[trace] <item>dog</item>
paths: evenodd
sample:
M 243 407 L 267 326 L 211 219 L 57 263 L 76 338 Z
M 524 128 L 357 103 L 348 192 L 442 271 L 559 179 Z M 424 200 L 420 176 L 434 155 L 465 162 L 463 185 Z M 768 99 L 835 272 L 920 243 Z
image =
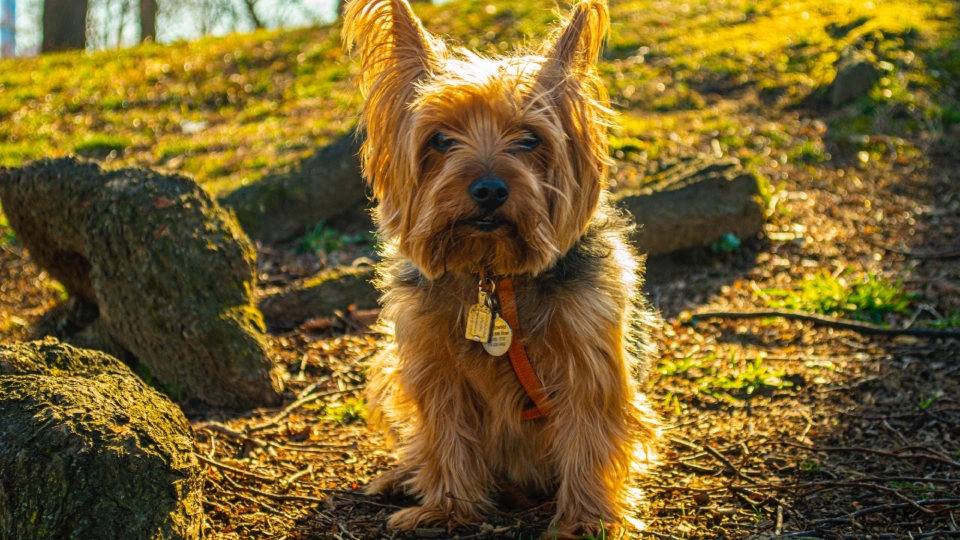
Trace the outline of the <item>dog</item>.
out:
M 617 529 L 631 510 L 631 475 L 651 459 L 659 422 L 638 387 L 651 354 L 651 314 L 639 295 L 642 262 L 626 244 L 627 221 L 613 209 L 606 190 L 609 161 L 607 132 L 612 116 L 606 91 L 595 69 L 608 24 L 606 0 L 581 0 L 539 51 L 507 57 L 487 57 L 449 45 L 426 31 L 406 0 L 352 0 L 344 10 L 343 45 L 359 57 L 358 83 L 365 98 L 359 121 L 366 138 L 360 152 L 363 174 L 376 199 L 375 218 L 385 249 L 377 272 L 383 307 L 380 326 L 391 338 L 368 369 L 368 398 L 373 420 L 383 422 L 396 437 L 398 465 L 369 484 L 367 493 L 403 492 L 416 497 L 420 505 L 399 510 L 389 518 L 388 527 L 406 530 L 425 524 L 473 525 L 495 511 L 501 492 L 555 497 L 556 512 L 547 535 L 562 537 Z

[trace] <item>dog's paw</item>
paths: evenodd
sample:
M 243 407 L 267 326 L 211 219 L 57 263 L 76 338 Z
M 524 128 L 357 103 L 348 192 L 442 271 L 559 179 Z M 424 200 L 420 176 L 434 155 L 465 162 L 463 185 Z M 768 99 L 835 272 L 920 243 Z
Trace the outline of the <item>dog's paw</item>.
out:
M 598 517 L 594 519 L 587 518 L 581 519 L 576 522 L 563 521 L 551 524 L 549 528 L 541 534 L 542 540 L 596 538 L 620 538 L 622 527 L 614 522 L 614 524 L 603 522 Z
M 363 491 L 369 495 L 392 494 L 399 494 L 405 492 L 404 484 L 411 476 L 408 470 L 397 468 L 385 472 L 371 482 Z
M 432 507 L 419 506 L 404 509 L 396 512 L 388 519 L 387 526 L 391 529 L 397 529 L 405 531 L 410 530 L 422 525 L 437 525 L 460 524 L 446 509 L 439 507 Z

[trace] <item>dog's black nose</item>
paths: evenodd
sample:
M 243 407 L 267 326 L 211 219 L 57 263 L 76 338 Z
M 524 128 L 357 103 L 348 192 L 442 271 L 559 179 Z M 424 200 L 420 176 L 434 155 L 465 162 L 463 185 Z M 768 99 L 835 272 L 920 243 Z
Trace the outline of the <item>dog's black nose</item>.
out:
M 509 190 L 505 182 L 499 178 L 487 175 L 473 182 L 468 189 L 471 196 L 484 211 L 488 212 L 492 212 L 501 206 L 508 198 L 509 194 Z

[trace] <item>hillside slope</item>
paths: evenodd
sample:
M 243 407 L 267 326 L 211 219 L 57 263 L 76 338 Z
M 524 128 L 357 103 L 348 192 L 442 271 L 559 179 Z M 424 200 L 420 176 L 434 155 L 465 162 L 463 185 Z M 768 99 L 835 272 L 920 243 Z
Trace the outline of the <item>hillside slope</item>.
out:
M 69 53 L 0 62 L 0 166 L 15 166 L 32 159 L 76 153 L 123 165 L 158 166 L 189 173 L 210 191 L 220 193 L 291 165 L 353 126 L 359 98 L 351 82 L 352 64 L 339 46 L 339 26 L 253 33 L 96 53 Z M 945 46 L 957 28 L 949 26 L 956 7 L 946 0 L 891 0 L 877 3 L 856 1 L 702 0 L 685 3 L 648 0 L 612 1 L 612 28 L 601 66 L 622 119 L 612 139 L 615 156 L 623 161 L 616 182 L 633 182 L 642 177 L 648 161 L 670 154 L 712 149 L 716 138 L 721 149 L 748 159 L 771 152 L 815 154 L 823 147 L 818 140 L 792 141 L 775 111 L 797 102 L 831 79 L 837 54 L 848 44 L 864 44 L 888 60 L 890 96 L 878 91 L 863 108 L 898 102 L 917 108 L 923 119 L 960 121 L 955 95 L 943 94 L 960 79 L 960 53 Z M 417 5 L 429 29 L 482 52 L 499 52 L 538 42 L 556 20 L 551 4 L 526 0 L 497 5 L 475 0 L 458 0 L 439 6 Z M 769 115 L 771 123 L 759 133 L 743 130 L 738 114 Z M 759 98 L 746 107 L 732 106 L 728 96 L 752 91 Z M 927 51 L 944 66 L 929 66 L 920 57 Z M 876 131 L 871 121 L 858 123 L 860 131 Z

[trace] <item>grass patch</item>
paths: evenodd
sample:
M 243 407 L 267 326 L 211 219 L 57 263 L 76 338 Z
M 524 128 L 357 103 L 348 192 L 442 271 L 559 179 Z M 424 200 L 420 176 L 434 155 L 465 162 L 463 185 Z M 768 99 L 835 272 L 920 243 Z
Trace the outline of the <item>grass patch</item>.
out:
M 345 425 L 364 420 L 367 416 L 368 412 L 366 402 L 361 398 L 350 398 L 341 403 L 330 404 L 326 408 L 327 418 L 339 424 Z
M 903 290 L 901 279 L 893 282 L 873 272 L 857 273 L 847 270 L 836 275 L 823 271 L 805 278 L 798 289 L 766 289 L 759 291 L 770 307 L 817 313 L 831 316 L 846 317 L 883 325 L 887 315 L 892 313 L 905 314 L 916 295 Z
M 321 221 L 315 225 L 312 229 L 307 230 L 304 235 L 300 240 L 298 250 L 305 253 L 316 252 L 322 252 L 327 253 L 343 249 L 349 245 L 368 244 L 374 241 L 373 235 L 369 233 L 365 233 L 354 235 L 341 234 Z
M 0 210 L 0 246 L 4 246 L 10 244 L 15 244 L 18 240 L 15 232 L 10 225 L 4 213 Z
M 733 354 L 725 361 L 713 354 L 702 357 L 663 358 L 657 370 L 665 377 L 677 377 L 685 379 L 690 383 L 692 393 L 710 396 L 720 401 L 731 403 L 773 390 L 792 387 L 793 383 L 788 373 L 784 370 L 767 365 L 759 355 L 752 360 L 739 359 Z M 680 415 L 682 408 L 676 395 L 668 395 L 665 406 L 672 408 Z
M 164 45 L 146 44 L 126 49 L 94 52 L 70 52 L 0 61 L 0 166 L 18 166 L 29 160 L 78 153 L 99 157 L 116 152 L 115 166 L 167 166 L 192 176 L 215 195 L 290 167 L 351 128 L 361 99 L 351 79 L 355 64 L 340 47 L 338 25 L 291 30 L 259 31 Z M 814 1 L 746 0 L 674 2 L 628 0 L 611 5 L 611 32 L 598 68 L 621 116 L 621 127 L 610 143 L 613 157 L 632 165 L 619 185 L 640 182 L 647 162 L 675 156 L 680 150 L 717 139 L 726 154 L 767 162 L 779 156 L 768 151 L 785 149 L 796 162 L 816 164 L 826 157 L 818 140 L 791 142 L 774 120 L 767 129 L 748 132 L 725 111 L 714 109 L 715 96 L 750 88 L 790 104 L 830 81 L 839 52 L 848 45 L 860 45 L 892 67 L 870 97 L 864 98 L 864 120 L 844 119 L 838 129 L 925 129 L 930 126 L 945 128 L 960 122 L 960 106 L 950 93 L 960 80 L 960 46 L 956 40 L 955 5 L 949 0 L 865 2 L 858 0 Z M 541 1 L 523 0 L 495 6 L 476 0 L 454 0 L 441 6 L 419 3 L 414 6 L 430 30 L 483 53 L 505 52 L 539 42 L 557 20 L 556 13 Z M 891 125 L 884 117 L 906 116 Z
M 948 315 L 938 320 L 927 322 L 925 324 L 930 327 L 945 330 L 949 329 L 960 328 L 960 308 L 955 308 Z

